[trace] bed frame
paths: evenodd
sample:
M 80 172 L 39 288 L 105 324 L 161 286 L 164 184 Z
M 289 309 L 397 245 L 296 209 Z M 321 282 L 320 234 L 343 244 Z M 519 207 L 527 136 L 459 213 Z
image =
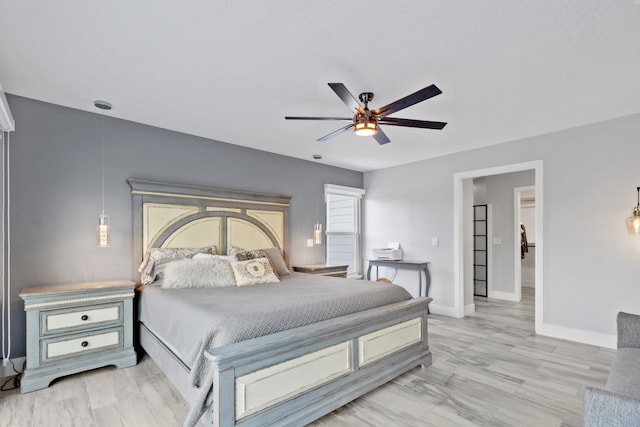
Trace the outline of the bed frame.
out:
M 201 419 L 207 426 L 233 426 L 303 425 L 321 417 L 403 373 L 418 366 L 427 367 L 432 363 L 427 338 L 427 311 L 430 298 L 417 298 L 213 349 L 205 354 L 214 368 L 213 406 Z M 139 278 L 138 267 L 147 249 L 153 247 L 197 247 L 215 244 L 223 255 L 229 245 L 250 249 L 278 246 L 288 264 L 288 212 L 290 197 L 285 196 L 129 179 L 133 202 L 133 276 Z M 191 405 L 196 401 L 196 391 L 189 382 L 189 369 L 157 336 L 140 324 L 139 336 L 140 344 Z

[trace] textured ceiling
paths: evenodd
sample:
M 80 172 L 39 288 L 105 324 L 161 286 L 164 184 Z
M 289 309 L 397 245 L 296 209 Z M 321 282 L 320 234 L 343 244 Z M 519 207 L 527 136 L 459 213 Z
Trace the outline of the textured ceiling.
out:
M 310 160 L 313 153 L 324 154 L 323 163 L 366 171 L 521 138 L 640 112 L 640 3 L 631 0 L 521 1 L 315 1 L 152 1 L 148 0 L 78 1 L 0 0 L 0 81 L 8 93 L 94 112 L 93 99 L 106 99 L 114 105 L 111 116 L 222 141 Z M 435 82 L 443 94 L 393 115 L 398 117 L 449 122 L 443 131 L 385 127 L 391 143 L 380 147 L 373 138 L 344 134 L 324 143 L 315 140 L 345 124 L 341 122 L 284 121 L 284 115 L 348 115 L 348 109 L 328 87 L 326 82 L 342 82 L 356 95 L 363 91 L 375 92 L 374 109 Z

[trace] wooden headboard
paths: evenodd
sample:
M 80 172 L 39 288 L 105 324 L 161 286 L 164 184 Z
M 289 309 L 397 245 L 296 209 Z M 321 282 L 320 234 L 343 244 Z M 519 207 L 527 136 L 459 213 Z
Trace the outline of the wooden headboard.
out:
M 149 247 L 202 247 L 216 244 L 219 254 L 225 254 L 229 245 L 249 249 L 272 247 L 279 247 L 288 265 L 288 210 L 291 196 L 249 192 L 189 185 L 172 184 L 135 179 L 126 180 L 131 187 L 133 215 L 133 278 L 139 278 L 137 269 Z

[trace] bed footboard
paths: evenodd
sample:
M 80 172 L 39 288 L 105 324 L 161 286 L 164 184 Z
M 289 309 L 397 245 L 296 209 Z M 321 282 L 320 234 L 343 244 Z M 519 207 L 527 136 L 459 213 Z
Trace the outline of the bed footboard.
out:
M 431 366 L 431 357 L 427 337 L 427 307 L 432 298 L 418 298 L 378 308 L 215 349 L 205 355 L 214 364 L 214 403 L 206 418 L 211 417 L 212 425 L 221 427 L 232 426 L 303 425 L 332 411 L 418 365 Z

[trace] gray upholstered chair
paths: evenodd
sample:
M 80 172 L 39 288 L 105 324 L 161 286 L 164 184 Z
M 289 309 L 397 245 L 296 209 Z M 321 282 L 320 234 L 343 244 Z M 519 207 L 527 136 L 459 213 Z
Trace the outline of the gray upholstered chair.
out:
M 618 344 L 615 358 L 606 384 L 604 388 L 588 387 L 585 391 L 585 411 L 584 415 L 585 427 L 607 427 L 640 426 L 640 315 L 619 312 L 617 318 Z

